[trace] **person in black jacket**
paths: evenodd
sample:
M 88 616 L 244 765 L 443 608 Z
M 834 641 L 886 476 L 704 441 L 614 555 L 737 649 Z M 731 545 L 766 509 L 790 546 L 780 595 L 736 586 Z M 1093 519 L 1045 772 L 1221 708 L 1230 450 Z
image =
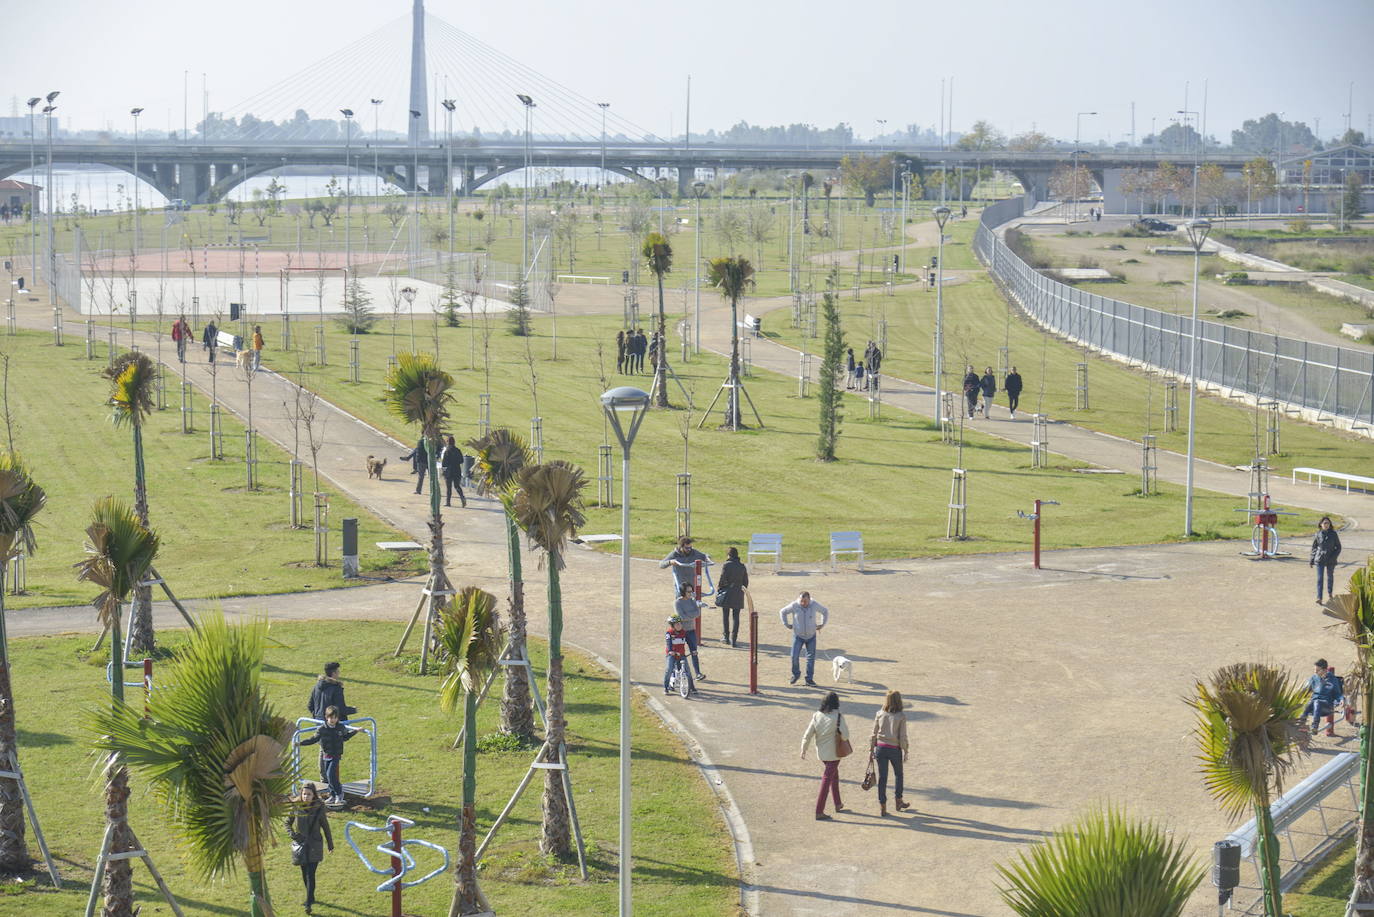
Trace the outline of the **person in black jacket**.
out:
M 424 481 L 428 468 L 428 460 L 424 438 L 422 437 L 412 451 L 399 457 L 403 461 L 410 461 L 412 465 L 412 473 L 419 475 L 414 493 L 419 494 L 423 491 Z
M 966 400 L 967 415 L 970 419 L 975 416 L 980 388 L 980 378 L 973 366 L 968 364 L 966 373 L 963 379 L 963 390 Z
M 327 805 L 343 806 L 345 799 L 339 775 L 341 758 L 343 753 L 344 743 L 356 735 L 359 731 L 341 724 L 338 708 L 331 706 L 326 710 L 325 724 L 319 727 L 314 735 L 309 738 L 301 740 L 300 745 L 320 744 L 320 773 L 330 792 L 325 801 Z
M 1329 600 L 1333 594 L 1334 570 L 1342 548 L 1340 540 L 1329 516 L 1323 516 L 1320 521 L 1318 530 L 1313 541 L 1309 565 L 1317 568 L 1317 603 L 1321 604 L 1323 600 L 1323 571 L 1325 571 L 1326 595 Z
M 1013 365 L 1004 380 L 1003 387 L 1008 397 L 1009 408 L 1012 420 L 1014 419 L 1019 402 L 1019 396 L 1023 387 L 1023 380 Z
M 749 578 L 746 566 L 740 559 L 738 548 L 730 547 L 719 577 L 715 604 L 722 609 L 723 640 L 733 647 L 737 645 L 740 613 L 745 601 L 744 589 L 749 585 Z
M 336 708 L 344 719 L 357 712 L 357 708 L 346 705 L 343 685 L 338 676 L 340 665 L 337 661 L 327 662 L 312 691 L 308 703 L 308 710 L 311 717 L 317 720 L 324 720 L 326 712 L 331 707 Z
M 300 867 L 306 894 L 304 905 L 307 914 L 311 914 L 315 898 L 316 874 L 319 863 L 323 860 L 325 845 L 332 854 L 334 847 L 326 810 L 319 798 L 315 784 L 307 781 L 303 784 L 300 797 L 293 812 L 286 820 L 286 829 L 291 841 L 291 856 L 293 864 Z
M 215 363 L 215 353 L 217 346 L 217 341 L 218 329 L 212 318 L 203 329 L 202 340 L 203 348 L 208 354 L 208 363 Z
M 983 398 L 983 415 L 986 419 L 990 417 L 990 408 L 997 390 L 996 379 L 991 367 L 989 365 L 980 380 L 980 387 Z
M 451 499 L 455 488 L 458 493 L 462 507 L 466 508 L 466 499 L 461 484 L 464 467 L 464 455 L 456 444 L 454 436 L 450 435 L 446 437 L 445 447 L 441 455 L 441 468 L 446 487 L 445 506 L 451 506 Z

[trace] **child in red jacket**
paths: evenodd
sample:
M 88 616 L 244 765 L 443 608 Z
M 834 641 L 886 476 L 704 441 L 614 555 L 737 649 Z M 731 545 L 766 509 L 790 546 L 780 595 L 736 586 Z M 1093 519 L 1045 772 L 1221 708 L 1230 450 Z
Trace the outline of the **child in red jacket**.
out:
M 665 694 L 671 694 L 669 685 L 675 666 L 689 655 L 690 651 L 687 634 L 682 616 L 675 614 L 668 618 L 668 629 L 665 636 L 666 663 L 663 684 Z M 691 665 L 684 666 L 688 680 L 689 694 L 697 694 L 691 670 Z

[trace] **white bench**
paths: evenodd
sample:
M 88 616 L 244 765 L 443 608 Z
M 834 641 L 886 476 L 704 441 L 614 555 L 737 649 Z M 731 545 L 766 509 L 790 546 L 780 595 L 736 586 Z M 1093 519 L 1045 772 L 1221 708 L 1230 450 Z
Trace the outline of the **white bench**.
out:
M 1319 488 L 1324 484 L 1325 479 L 1330 479 L 1345 483 L 1345 492 L 1350 493 L 1352 483 L 1366 485 L 1359 489 L 1367 491 L 1374 486 L 1374 477 L 1342 473 L 1328 470 L 1306 467 L 1297 467 L 1292 470 L 1292 482 L 1296 484 L 1296 475 L 1301 473 L 1307 476 L 1308 483 L 1312 483 L 1314 478 Z
M 746 563 L 753 564 L 755 555 L 765 558 L 771 556 L 776 573 L 780 570 L 782 546 L 782 535 L 778 533 L 756 533 L 751 535 L 747 551 Z
M 830 559 L 833 572 L 836 568 L 839 555 L 855 556 L 860 571 L 864 571 L 864 561 L 865 555 L 861 533 L 857 531 L 836 531 L 830 533 Z
M 760 335 L 761 331 L 761 319 L 746 313 L 743 321 L 739 323 L 739 327 L 744 330 L 751 333 L 756 337 Z
M 556 281 L 559 282 L 569 281 L 575 284 L 579 282 L 597 283 L 610 284 L 611 280 L 610 276 L 583 275 L 568 274 L 561 274 L 556 276 Z
M 236 353 L 242 349 L 242 338 L 229 332 L 222 330 L 218 330 L 216 337 L 216 346 L 222 348 L 226 348 L 232 353 Z

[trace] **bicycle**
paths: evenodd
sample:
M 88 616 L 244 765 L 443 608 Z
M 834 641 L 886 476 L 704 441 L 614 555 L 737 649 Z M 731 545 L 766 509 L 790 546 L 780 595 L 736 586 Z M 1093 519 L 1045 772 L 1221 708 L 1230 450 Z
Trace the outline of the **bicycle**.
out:
M 679 695 L 684 699 L 688 698 L 691 688 L 691 684 L 688 666 L 688 657 L 684 655 L 677 658 L 669 678 L 669 690 L 676 688 Z

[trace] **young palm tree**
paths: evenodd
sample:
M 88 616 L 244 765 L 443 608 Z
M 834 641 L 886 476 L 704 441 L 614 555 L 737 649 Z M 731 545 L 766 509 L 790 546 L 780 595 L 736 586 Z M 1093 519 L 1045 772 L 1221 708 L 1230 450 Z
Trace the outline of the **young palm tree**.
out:
M 809 172 L 802 172 L 800 180 L 803 207 L 802 230 L 804 235 L 809 235 L 811 231 L 809 221 L 809 189 L 815 185 L 815 178 L 813 174 Z
M 999 888 L 1002 899 L 1014 913 L 1027 917 L 1076 914 L 1122 917 L 1179 917 L 1203 876 L 1203 870 L 1193 861 L 1184 844 L 1160 826 L 1148 821 L 1132 821 L 1116 809 L 1090 812 L 1019 855 L 1012 865 L 996 867 L 1005 884 Z
M 14 453 L 0 453 L 0 767 L 8 771 L 11 760 L 18 762 L 18 752 L 13 692 L 10 675 L 4 605 L 5 575 L 13 558 L 22 554 L 32 554 L 36 546 L 31 523 L 44 506 L 46 497 L 42 488 L 33 482 L 21 460 Z M 17 873 L 28 867 L 29 860 L 25 839 L 25 813 L 18 781 L 10 778 L 0 778 L 0 872 Z
M 1281 793 L 1283 777 L 1292 769 L 1298 745 L 1300 719 L 1308 694 L 1284 668 L 1261 663 L 1238 663 L 1218 669 L 1207 684 L 1199 683 L 1188 703 L 1198 713 L 1195 731 L 1205 786 L 1229 816 L 1236 817 L 1253 808 L 1258 830 L 1258 848 L 1266 917 L 1281 917 L 1279 849 L 1269 808 L 1274 794 Z
M 738 302 L 745 292 L 754 285 L 754 268 L 748 260 L 741 256 L 714 258 L 709 263 L 709 282 L 731 303 L 731 353 L 729 380 L 731 387 L 726 428 L 737 431 L 740 427 L 739 381 L 740 377 L 738 322 Z
M 1336 596 L 1323 608 L 1323 613 L 1339 620 L 1345 625 L 1347 638 L 1354 644 L 1356 651 L 1354 664 L 1346 676 L 1346 695 L 1360 697 L 1360 710 L 1369 711 L 1374 703 L 1374 558 L 1364 568 L 1357 569 L 1350 579 L 1350 592 Z M 1362 798 L 1360 804 L 1361 819 L 1354 865 L 1354 880 L 1350 905 L 1374 903 L 1374 804 L 1374 774 L 1371 770 L 1370 729 L 1361 729 L 1361 778 Z
M 230 626 L 219 611 L 204 614 L 186 647 L 177 651 L 164 684 L 148 700 L 148 717 L 140 706 L 117 701 L 111 711 L 96 715 L 97 746 L 121 757 L 147 777 L 156 795 L 164 802 L 193 867 L 206 880 L 222 879 L 241 860 L 249 879 L 251 917 L 272 917 L 263 855 L 272 840 L 273 821 L 284 814 L 292 777 L 284 766 L 293 726 L 268 703 L 260 683 L 267 628 L 265 620 Z
M 463 698 L 464 738 L 462 796 L 459 854 L 455 868 L 456 886 L 449 917 L 479 914 L 485 911 L 476 880 L 475 850 L 476 842 L 475 807 L 477 752 L 476 725 L 478 695 L 487 677 L 497 665 L 503 646 L 502 630 L 496 610 L 496 597 L 476 586 L 464 587 L 441 611 L 437 637 L 444 656 L 444 677 L 439 694 L 440 708 L 451 714 Z
M 659 407 L 668 407 L 666 389 L 666 354 L 667 350 L 666 321 L 663 280 L 665 274 L 671 272 L 673 255 L 671 246 L 667 238 L 656 230 L 646 235 L 642 248 L 642 253 L 650 270 L 656 276 L 658 295 L 658 324 L 659 346 L 653 386 L 655 393 L 655 404 Z
M 569 540 L 585 522 L 581 492 L 586 483 L 583 470 L 563 460 L 523 468 L 517 476 L 518 489 L 512 502 L 512 514 L 531 541 L 545 553 L 548 575 L 549 657 L 547 677 L 547 743 L 549 763 L 561 763 L 565 739 L 563 665 L 561 651 L 562 609 L 559 572 L 564 565 L 563 554 Z M 540 849 L 542 854 L 566 857 L 570 852 L 570 818 L 560 770 L 545 770 L 542 831 Z
M 147 488 L 142 436 L 144 423 L 155 407 L 156 365 L 146 356 L 135 351 L 121 354 L 103 373 L 112 382 L 108 404 L 111 409 L 111 420 L 117 426 L 129 426 L 132 430 L 134 454 L 134 509 L 140 522 L 145 528 L 149 526 Z M 151 653 L 155 646 L 150 586 L 140 584 L 135 585 L 133 613 L 131 620 L 130 649 L 140 653 Z
M 389 411 L 401 420 L 419 426 L 425 443 L 430 487 L 431 516 L 429 526 L 431 534 L 429 550 L 430 576 L 428 586 L 430 593 L 425 630 L 425 648 L 422 654 L 421 673 L 425 673 L 427 657 L 432 639 L 432 628 L 443 593 L 451 588 L 445 570 L 440 491 L 437 470 L 441 428 L 448 418 L 448 407 L 452 401 L 453 376 L 439 368 L 432 355 L 405 352 L 398 355 L 397 364 L 387 375 L 384 400 Z
M 513 489 L 519 471 L 532 463 L 532 457 L 524 441 L 507 428 L 496 428 L 485 436 L 468 442 L 475 455 L 473 476 L 478 494 L 500 498 L 505 513 L 508 545 L 508 568 L 510 587 L 508 640 L 513 655 L 528 659 L 526 644 L 527 627 L 525 610 L 519 529 L 512 513 Z M 505 666 L 504 690 L 500 705 L 500 731 L 526 740 L 532 739 L 535 729 L 528 670 L 525 666 L 509 665 Z
M 113 705 L 116 710 L 123 705 L 123 646 L 120 622 L 120 609 L 151 566 L 159 545 L 158 537 L 143 525 L 128 505 L 112 497 L 105 497 L 95 502 L 91 524 L 87 529 L 86 559 L 77 564 L 77 579 L 94 583 L 102 589 L 93 602 L 99 621 L 109 630 L 111 653 L 111 685 Z M 133 835 L 127 823 L 128 799 L 128 774 L 119 755 L 110 754 L 105 770 L 105 797 L 107 830 L 111 831 L 111 850 L 120 851 L 135 849 Z M 131 917 L 133 910 L 132 876 L 129 859 L 109 862 L 104 874 L 104 917 Z

